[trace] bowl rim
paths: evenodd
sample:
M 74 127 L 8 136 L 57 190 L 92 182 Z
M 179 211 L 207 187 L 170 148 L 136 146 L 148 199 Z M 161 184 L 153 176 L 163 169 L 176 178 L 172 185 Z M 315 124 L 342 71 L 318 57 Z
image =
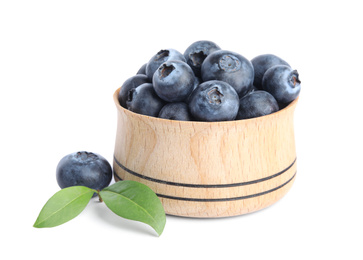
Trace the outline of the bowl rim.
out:
M 145 118 L 146 119 L 158 121 L 161 123 L 179 124 L 198 124 L 210 126 L 212 125 L 231 124 L 232 122 L 236 123 L 245 122 L 250 122 L 263 120 L 268 118 L 269 117 L 275 117 L 282 113 L 295 107 L 298 101 L 299 97 L 298 97 L 285 107 L 276 112 L 272 113 L 271 114 L 253 118 L 225 121 L 216 121 L 212 122 L 200 121 L 188 121 L 174 120 L 155 117 L 136 113 L 121 106 L 119 102 L 118 97 L 119 92 L 122 87 L 122 86 L 118 88 L 117 88 L 113 95 L 113 99 L 117 109 L 122 111 L 127 114 L 131 116 L 138 117 L 141 119 Z

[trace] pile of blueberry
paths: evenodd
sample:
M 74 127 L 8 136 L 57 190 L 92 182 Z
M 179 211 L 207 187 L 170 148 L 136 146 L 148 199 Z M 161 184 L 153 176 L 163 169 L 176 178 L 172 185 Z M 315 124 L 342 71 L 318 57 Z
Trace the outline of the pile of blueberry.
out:
M 238 53 L 221 49 L 218 45 L 210 41 L 197 41 L 190 45 L 183 54 L 173 49 L 163 49 L 153 56 L 148 63 L 144 64 L 135 75 L 125 81 L 120 90 L 118 97 L 120 105 L 136 113 L 173 120 L 192 121 L 221 121 L 245 119 L 267 115 L 275 112 L 284 107 L 299 96 L 301 87 L 298 73 L 284 60 L 272 54 L 259 55 L 250 61 Z

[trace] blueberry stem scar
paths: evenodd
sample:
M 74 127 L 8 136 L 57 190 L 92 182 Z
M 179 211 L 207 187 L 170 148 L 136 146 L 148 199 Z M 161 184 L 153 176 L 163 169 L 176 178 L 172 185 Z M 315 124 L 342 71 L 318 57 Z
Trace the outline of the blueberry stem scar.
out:
M 164 78 L 168 76 L 169 74 L 176 68 L 172 65 L 163 64 L 160 69 L 160 78 Z
M 157 54 L 155 58 L 156 61 L 161 59 L 165 57 L 168 57 L 169 55 L 169 50 L 160 50 Z
M 190 58 L 194 66 L 200 66 L 204 60 L 207 56 L 203 51 L 201 51 L 199 52 L 191 53 L 190 56 Z
M 221 102 L 221 97 L 223 97 L 223 94 L 218 90 L 219 89 L 215 87 L 208 91 L 209 101 L 209 103 L 217 104 L 217 105 L 221 103 L 222 101 Z

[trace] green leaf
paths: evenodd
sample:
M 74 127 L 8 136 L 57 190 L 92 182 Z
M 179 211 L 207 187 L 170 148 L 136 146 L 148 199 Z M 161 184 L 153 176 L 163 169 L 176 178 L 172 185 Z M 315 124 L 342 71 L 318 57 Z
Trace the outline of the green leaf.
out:
M 95 190 L 82 186 L 72 186 L 61 190 L 54 194 L 47 202 L 42 209 L 33 227 L 41 228 L 48 227 L 52 227 L 60 225 L 74 218 L 81 213 L 88 203 L 94 194 Z
M 125 180 L 117 182 L 106 188 L 100 191 L 100 195 L 106 206 L 112 210 L 116 214 L 127 219 L 139 221 L 150 225 L 158 234 L 160 236 L 164 229 L 166 221 L 165 211 L 157 195 L 147 186 L 141 183 L 134 181 Z

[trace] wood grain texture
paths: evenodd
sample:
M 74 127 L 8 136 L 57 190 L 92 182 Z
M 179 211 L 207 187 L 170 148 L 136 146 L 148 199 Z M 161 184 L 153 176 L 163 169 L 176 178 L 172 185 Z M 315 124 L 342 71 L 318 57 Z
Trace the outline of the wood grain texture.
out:
M 158 194 L 163 204 L 167 214 L 192 217 L 221 217 L 239 215 L 255 211 L 267 207 L 281 198 L 290 188 L 295 178 L 296 170 L 296 154 L 293 123 L 293 117 L 297 100 L 278 112 L 270 115 L 252 119 L 223 122 L 189 122 L 161 119 L 137 114 L 120 107 L 117 98 L 119 88 L 114 95 L 114 100 L 117 110 L 117 128 L 113 166 L 116 180 L 125 179 L 138 181 L 146 184 Z

